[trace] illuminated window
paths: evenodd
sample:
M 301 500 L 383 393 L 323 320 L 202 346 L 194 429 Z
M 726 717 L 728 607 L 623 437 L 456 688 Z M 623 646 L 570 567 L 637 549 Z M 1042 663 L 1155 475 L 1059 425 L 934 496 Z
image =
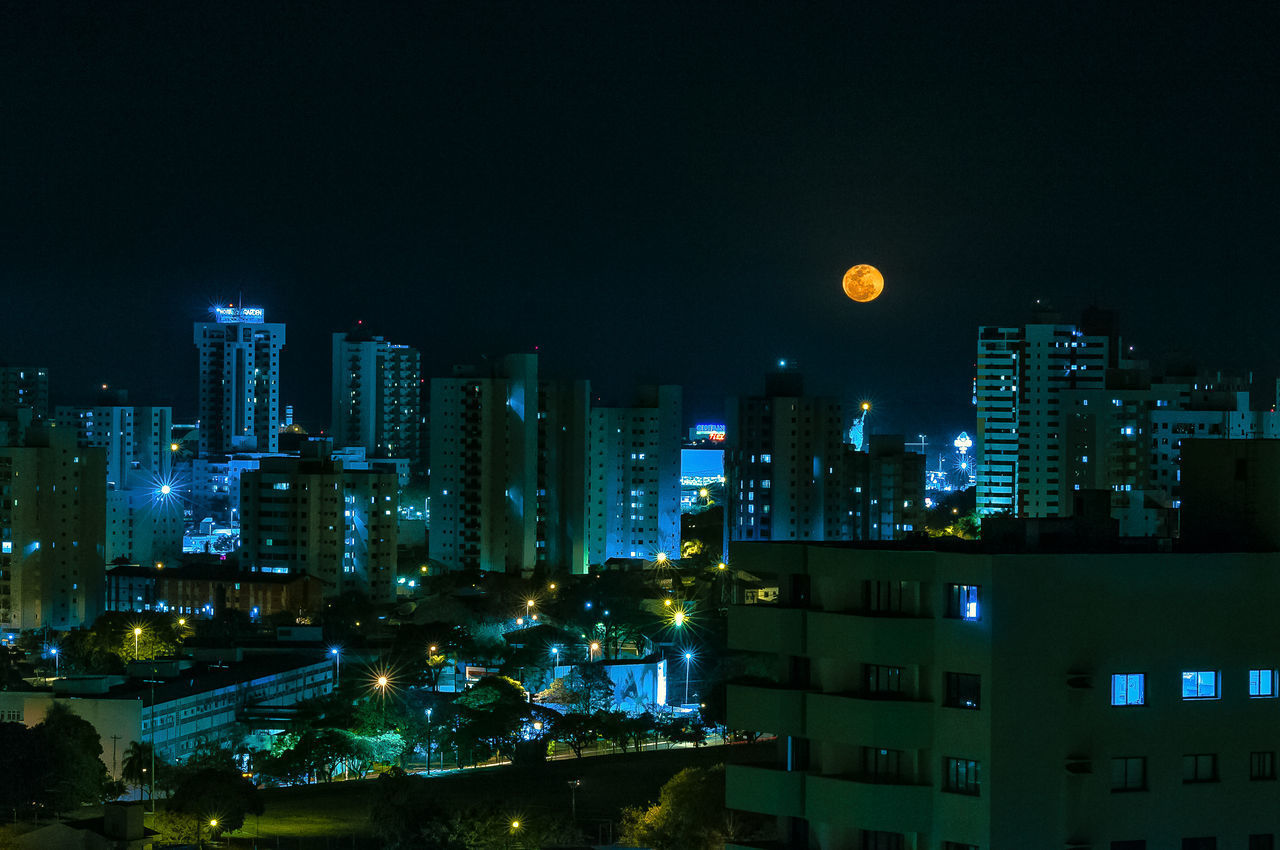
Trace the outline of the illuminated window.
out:
M 1182 696 L 1183 700 L 1208 699 L 1218 699 L 1220 695 L 1219 679 L 1221 674 L 1217 671 L 1183 671 L 1182 676 Z
M 1116 706 L 1141 705 L 1145 704 L 1145 673 L 1128 673 L 1126 674 L 1113 674 L 1111 684 L 1111 705 Z
M 1112 771 L 1111 788 L 1112 792 L 1139 791 L 1147 789 L 1146 769 L 1146 757 L 1120 757 L 1112 759 Z
M 948 618 L 975 621 L 980 620 L 980 586 L 972 585 L 947 584 L 947 611 L 946 615 Z
M 1249 697 L 1254 698 L 1277 698 L 1277 671 L 1273 669 L 1250 669 L 1249 674 Z

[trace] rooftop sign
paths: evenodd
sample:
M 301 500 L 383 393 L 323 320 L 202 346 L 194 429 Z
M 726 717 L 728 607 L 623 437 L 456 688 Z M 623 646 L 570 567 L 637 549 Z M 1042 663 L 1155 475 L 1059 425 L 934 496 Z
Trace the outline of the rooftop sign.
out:
M 218 323 L 263 323 L 265 319 L 265 309 L 260 307 L 224 307 L 216 306 L 210 309 L 215 315 Z

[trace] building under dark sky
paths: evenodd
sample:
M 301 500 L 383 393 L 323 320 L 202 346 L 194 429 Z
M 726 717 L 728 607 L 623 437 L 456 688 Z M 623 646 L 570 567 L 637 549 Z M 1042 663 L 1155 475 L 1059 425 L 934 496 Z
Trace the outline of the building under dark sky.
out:
M 71 3 L 9 6 L 0 12 L 0 266 L 5 318 L 0 359 L 51 366 L 55 398 L 85 398 L 100 382 L 129 387 L 140 403 L 173 401 L 180 417 L 195 412 L 195 357 L 189 330 L 215 300 L 246 298 L 289 327 L 281 396 L 311 426 L 327 419 L 329 335 L 363 317 L 379 334 L 421 348 L 429 375 L 484 354 L 539 349 L 550 372 L 590 378 L 609 397 L 645 380 L 684 384 L 690 419 L 719 414 L 723 395 L 758 391 L 763 371 L 780 355 L 802 362 L 812 391 L 877 400 L 878 429 L 933 432 L 971 426 L 970 383 L 978 323 L 1024 322 L 1036 297 L 1073 314 L 1091 302 L 1114 309 L 1141 356 L 1191 355 L 1214 367 L 1280 373 L 1273 329 L 1277 256 L 1277 10 L 1272 4 L 1133 7 L 947 4 L 833 12 L 781 3 L 744 12 L 721 4 L 420 4 L 392 9 L 360 4 L 232 4 L 137 7 Z M 858 306 L 840 294 L 840 274 L 859 261 L 876 264 L 888 282 L 879 301 Z

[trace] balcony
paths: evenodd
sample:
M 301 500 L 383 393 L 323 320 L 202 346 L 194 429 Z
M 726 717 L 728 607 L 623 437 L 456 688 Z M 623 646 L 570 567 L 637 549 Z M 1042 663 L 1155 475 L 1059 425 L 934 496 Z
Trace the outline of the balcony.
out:
M 904 750 L 923 749 L 932 746 L 935 706 L 928 701 L 874 699 L 840 694 L 807 693 L 805 701 L 805 735 L 811 739 L 857 745 L 872 741 L 878 746 Z
M 799 772 L 789 772 L 774 768 L 726 764 L 726 801 L 730 808 L 777 816 L 804 817 L 804 785 L 806 774 Z
M 801 736 L 805 734 L 805 693 L 799 690 L 768 686 L 729 684 L 727 698 L 728 724 L 730 728 L 773 733 L 781 736 L 790 735 Z
M 933 788 L 924 784 L 877 784 L 858 781 L 847 777 L 810 775 L 806 777 L 804 792 L 805 810 L 804 816 L 814 822 L 853 826 L 860 828 L 904 833 L 927 832 L 932 829 L 932 808 Z
M 729 643 L 731 649 L 793 655 L 805 655 L 805 631 L 804 627 L 806 610 L 797 608 L 785 608 L 768 605 L 733 606 L 729 610 Z

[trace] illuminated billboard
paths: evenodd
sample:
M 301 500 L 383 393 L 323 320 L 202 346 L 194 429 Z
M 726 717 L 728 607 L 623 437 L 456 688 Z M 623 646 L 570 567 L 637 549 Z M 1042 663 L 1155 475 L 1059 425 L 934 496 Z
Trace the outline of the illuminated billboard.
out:
M 224 307 L 216 306 L 210 309 L 214 314 L 218 323 L 263 323 L 265 319 L 265 309 L 260 307 Z

